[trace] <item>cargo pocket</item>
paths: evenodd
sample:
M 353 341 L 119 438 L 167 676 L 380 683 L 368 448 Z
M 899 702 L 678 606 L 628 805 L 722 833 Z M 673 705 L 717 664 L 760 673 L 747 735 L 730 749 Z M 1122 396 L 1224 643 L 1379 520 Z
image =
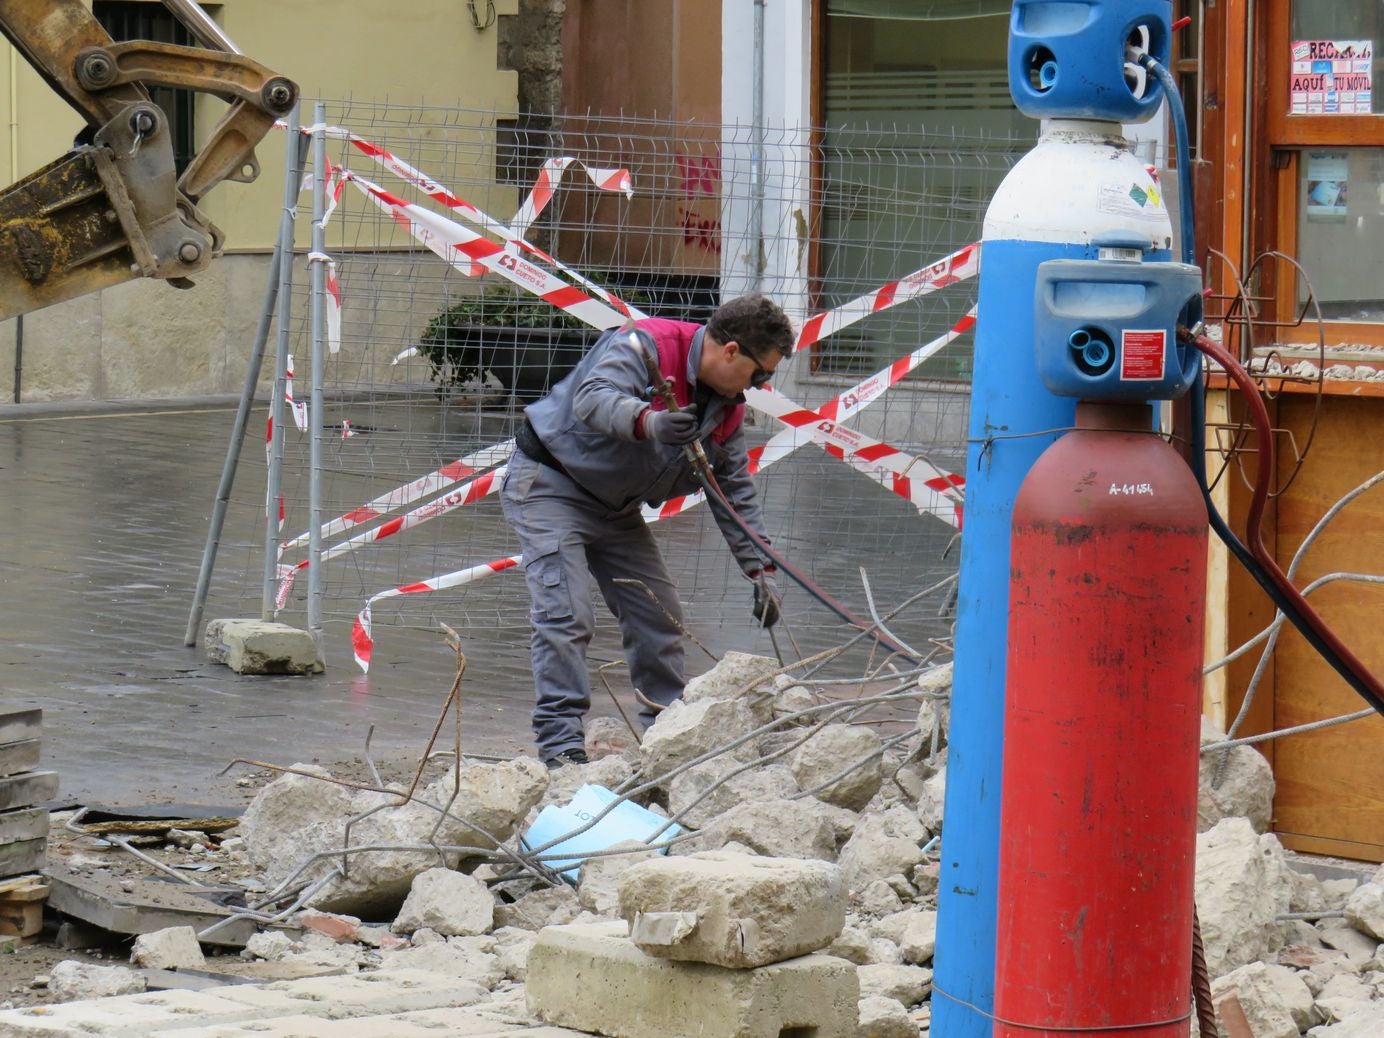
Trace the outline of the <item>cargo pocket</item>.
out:
M 554 551 L 538 557 L 527 564 L 527 573 L 532 599 L 532 620 L 537 621 L 550 621 L 570 618 L 573 614 L 569 587 L 564 571 L 560 551 Z

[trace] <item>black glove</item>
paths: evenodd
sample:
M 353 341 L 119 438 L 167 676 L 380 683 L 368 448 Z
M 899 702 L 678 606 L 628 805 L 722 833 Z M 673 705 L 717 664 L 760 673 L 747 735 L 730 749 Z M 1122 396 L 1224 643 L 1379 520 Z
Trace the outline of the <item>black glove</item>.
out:
M 689 444 L 697 440 L 700 426 L 700 420 L 695 409 L 673 411 L 659 411 L 649 410 L 644 416 L 644 434 L 646 438 L 669 444 L 681 446 Z
M 765 570 L 754 577 L 754 593 L 752 613 L 754 619 L 767 629 L 774 626 L 780 618 L 780 595 L 778 587 L 772 575 Z

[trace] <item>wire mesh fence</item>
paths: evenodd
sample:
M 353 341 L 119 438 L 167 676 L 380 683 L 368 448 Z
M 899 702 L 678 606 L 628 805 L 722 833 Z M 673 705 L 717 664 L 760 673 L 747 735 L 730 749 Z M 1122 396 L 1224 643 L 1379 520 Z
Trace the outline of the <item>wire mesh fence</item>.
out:
M 351 624 L 372 595 L 518 553 L 494 493 L 390 534 L 387 523 L 420 506 L 438 511 L 469 482 L 453 480 L 382 515 L 360 509 L 404 485 L 466 459 L 475 481 L 500 462 L 522 408 L 570 370 L 600 332 L 556 306 L 572 298 L 484 272 L 467 251 L 438 245 L 435 226 L 402 217 L 410 203 L 497 245 L 518 231 L 533 248 L 511 244 L 506 254 L 587 294 L 594 283 L 644 314 L 702 322 L 722 300 L 756 287 L 780 302 L 796 324 L 863 299 L 861 318 L 797 353 L 773 383 L 786 397 L 810 408 L 847 407 L 871 375 L 930 342 L 932 353 L 848 423 L 911 458 L 922 457 L 945 473 L 963 471 L 971 336 L 957 332 L 976 302 L 973 278 L 908 300 L 911 274 L 979 238 L 986 200 L 1031 139 L 955 132 L 725 126 L 574 116 L 522 127 L 485 112 L 458 108 L 404 109 L 354 102 L 328 104 L 326 121 L 357 136 L 327 141 L 337 204 L 327 224 L 326 244 L 340 288 L 340 347 L 324 364 L 323 520 L 352 516 L 324 541 L 323 605 L 329 665 L 348 665 Z M 806 441 L 757 476 L 771 539 L 818 581 L 861 611 L 888 608 L 955 572 L 955 523 L 921 510 L 894 470 L 849 463 Z M 656 533 L 687 608 L 689 629 L 713 651 L 772 648 L 749 624 L 750 593 L 702 506 L 657 523 Z M 526 670 L 528 602 L 522 579 L 512 570 L 452 590 L 387 597 L 373 608 L 374 634 L 384 647 L 396 631 L 450 625 L 513 676 Z M 289 426 L 284 444 L 286 565 L 306 559 L 309 437 Z M 786 635 L 801 654 L 840 640 L 840 623 L 791 587 L 785 597 Z M 291 302 L 296 398 L 306 401 L 310 374 L 306 264 L 300 248 Z M 945 588 L 890 624 L 897 634 L 925 649 L 950 631 Z M 575 159 L 536 218 L 534 185 L 557 157 Z M 752 446 L 782 431 L 776 419 L 749 411 Z M 619 658 L 611 620 L 598 636 L 592 659 Z M 284 603 L 284 618 L 296 623 L 307 586 L 299 579 Z M 258 562 L 244 566 L 246 602 L 258 599 Z M 414 175 L 401 179 L 381 151 L 407 163 Z M 615 170 L 628 170 L 630 191 L 619 190 Z

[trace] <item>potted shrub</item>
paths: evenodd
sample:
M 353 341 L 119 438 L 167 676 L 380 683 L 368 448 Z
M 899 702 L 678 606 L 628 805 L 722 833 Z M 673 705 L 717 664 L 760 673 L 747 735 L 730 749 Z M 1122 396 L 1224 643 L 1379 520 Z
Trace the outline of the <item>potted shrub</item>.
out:
M 573 369 L 601 332 L 509 283 L 489 286 L 484 292 L 460 300 L 434 316 L 427 324 L 418 347 L 430 366 L 430 377 L 441 390 L 499 383 L 505 391 L 527 398 L 539 396 Z M 636 293 L 623 298 L 635 305 L 645 305 Z M 593 277 L 596 284 L 608 283 Z

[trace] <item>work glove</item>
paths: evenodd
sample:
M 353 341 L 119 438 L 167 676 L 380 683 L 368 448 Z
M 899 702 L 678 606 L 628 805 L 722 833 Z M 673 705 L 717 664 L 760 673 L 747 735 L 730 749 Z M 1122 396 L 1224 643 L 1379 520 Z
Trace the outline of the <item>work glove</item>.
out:
M 672 445 L 685 446 L 697 440 L 700 426 L 700 420 L 695 409 L 672 411 L 656 411 L 651 409 L 645 412 L 643 428 L 645 438 Z
M 770 571 L 766 569 L 751 577 L 754 582 L 754 592 L 752 612 L 754 619 L 764 628 L 774 627 L 780 617 L 780 604 L 781 596 L 777 585 Z

